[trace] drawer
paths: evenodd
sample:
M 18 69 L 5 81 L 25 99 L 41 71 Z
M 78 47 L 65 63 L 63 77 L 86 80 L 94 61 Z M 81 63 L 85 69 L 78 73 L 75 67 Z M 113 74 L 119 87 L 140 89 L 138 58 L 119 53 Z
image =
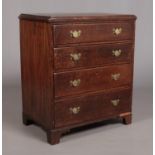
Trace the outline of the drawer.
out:
M 59 48 L 55 48 L 54 53 L 54 67 L 56 71 L 62 70 L 65 69 L 77 68 L 86 67 L 86 68 L 89 67 L 101 66 L 105 64 L 117 63 L 122 62 L 128 62 L 131 60 L 133 51 L 133 44 L 129 43 L 118 43 L 116 44 L 106 44 L 87 46 L 83 46 L 69 47 Z
M 71 44 L 82 43 L 98 42 L 102 42 L 117 41 L 132 40 L 134 36 L 134 23 L 130 22 L 125 22 L 117 23 L 119 22 L 115 23 L 111 23 L 95 24 L 70 24 L 58 25 L 54 25 L 54 44 L 57 45 Z
M 63 96 L 79 94 L 79 93 L 83 93 L 91 91 L 103 90 L 118 87 L 127 86 L 131 84 L 132 78 L 132 65 L 128 64 L 122 64 L 124 65 L 119 65 L 104 67 L 100 67 L 92 69 L 87 69 L 72 71 L 56 73 L 54 73 L 55 93 L 55 97 L 59 97 Z
M 129 89 L 125 89 L 123 90 L 115 91 L 104 93 L 97 94 L 90 96 L 86 96 L 72 99 L 68 99 L 61 101 L 56 102 L 55 107 L 55 127 L 61 127 L 69 125 L 72 125 L 89 121 L 94 121 L 98 119 L 106 118 L 119 115 L 119 114 L 132 111 L 131 110 L 131 90 Z

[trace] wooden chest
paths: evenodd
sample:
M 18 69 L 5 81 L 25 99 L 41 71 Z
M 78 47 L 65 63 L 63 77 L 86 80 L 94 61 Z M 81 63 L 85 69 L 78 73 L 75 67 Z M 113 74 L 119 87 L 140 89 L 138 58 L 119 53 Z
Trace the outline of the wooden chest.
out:
M 121 118 L 124 124 L 131 124 L 132 93 L 133 73 L 134 47 L 135 25 L 136 16 L 132 15 L 99 14 L 89 15 L 34 15 L 22 14 L 19 16 L 20 22 L 21 59 L 22 92 L 23 100 L 23 122 L 25 125 L 34 124 L 40 125 L 47 133 L 48 142 L 51 144 L 55 144 L 59 142 L 61 135 L 69 129 L 112 118 Z

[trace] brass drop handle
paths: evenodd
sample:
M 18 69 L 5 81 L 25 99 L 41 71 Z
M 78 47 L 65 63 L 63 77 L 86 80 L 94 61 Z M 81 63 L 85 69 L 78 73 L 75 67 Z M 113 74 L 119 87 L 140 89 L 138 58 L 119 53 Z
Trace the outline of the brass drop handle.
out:
M 114 99 L 116 100 L 111 100 L 112 105 L 114 106 L 118 106 L 118 105 L 120 101 L 120 99 Z
M 76 61 L 78 61 L 80 59 L 81 55 L 81 53 L 72 53 L 70 54 L 71 60 Z
M 115 73 L 117 74 L 112 74 L 111 77 L 111 79 L 117 81 L 120 77 L 120 73 Z
M 119 28 L 113 28 L 112 32 L 113 30 L 113 34 L 118 35 L 122 33 L 122 28 L 121 27 Z
M 71 86 L 76 87 L 78 87 L 80 85 L 81 81 L 82 80 L 78 79 L 76 80 L 70 81 Z
M 69 109 L 72 114 L 78 114 L 80 111 L 80 107 L 78 106 L 79 107 L 74 107 Z
M 74 38 L 76 38 L 80 37 L 80 36 L 82 32 L 81 30 L 71 30 L 70 32 L 70 36 Z
M 114 50 L 112 51 L 112 55 L 116 56 L 114 57 L 119 57 L 121 55 L 122 51 L 121 49 L 117 49 L 119 50 Z

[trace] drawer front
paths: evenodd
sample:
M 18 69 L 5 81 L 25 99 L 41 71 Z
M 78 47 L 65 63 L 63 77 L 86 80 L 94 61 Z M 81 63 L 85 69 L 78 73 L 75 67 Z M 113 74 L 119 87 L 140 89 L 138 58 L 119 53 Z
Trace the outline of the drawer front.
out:
M 89 69 L 81 70 L 66 72 L 56 73 L 54 74 L 55 92 L 55 97 L 59 97 L 63 96 L 79 94 L 79 93 L 83 93 L 91 91 L 94 91 L 108 89 L 123 86 L 127 86 L 131 84 L 132 74 L 132 66 L 129 64 L 123 64 L 125 65 L 121 65 L 106 67 L 100 67 L 93 69 Z
M 54 53 L 54 66 L 56 71 L 73 68 L 88 67 L 103 66 L 101 65 L 107 64 L 123 62 L 129 62 L 131 59 L 133 51 L 133 45 L 130 43 L 119 43 L 117 44 L 104 44 L 100 45 L 84 46 L 71 47 L 61 48 L 55 48 Z
M 56 102 L 55 107 L 55 127 L 61 127 L 69 125 L 73 125 L 79 123 L 83 123 L 88 121 L 92 121 L 108 117 L 116 116 L 122 113 L 129 112 L 131 111 L 131 90 L 129 89 L 125 89 L 123 90 L 115 91 L 111 92 L 103 93 L 96 95 L 82 97 L 71 99 L 67 99 L 62 101 Z
M 94 24 L 72 24 L 58 25 L 54 25 L 54 41 L 55 45 L 73 44 L 80 43 L 100 42 L 117 41 L 125 40 L 129 40 L 133 39 L 134 35 L 134 23 L 130 22 L 132 23 L 125 22 L 127 23 L 112 23 Z

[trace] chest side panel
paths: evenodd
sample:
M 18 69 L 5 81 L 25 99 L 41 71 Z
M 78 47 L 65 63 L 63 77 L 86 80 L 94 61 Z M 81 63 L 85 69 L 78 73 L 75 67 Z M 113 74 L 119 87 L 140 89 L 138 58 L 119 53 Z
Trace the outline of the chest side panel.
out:
M 51 128 L 53 120 L 53 108 L 53 76 L 52 78 L 53 72 L 53 63 L 52 38 L 52 32 L 51 28 L 48 23 L 39 21 L 20 20 L 20 26 L 21 48 L 21 68 L 22 82 L 23 104 L 23 113 L 39 124 L 46 128 Z

